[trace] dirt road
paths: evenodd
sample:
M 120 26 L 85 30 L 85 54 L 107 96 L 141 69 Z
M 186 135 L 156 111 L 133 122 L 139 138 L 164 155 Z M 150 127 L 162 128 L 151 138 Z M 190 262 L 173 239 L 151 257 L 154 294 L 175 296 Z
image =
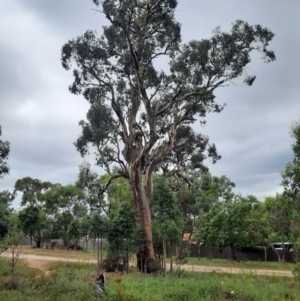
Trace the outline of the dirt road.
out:
M 293 277 L 292 272 L 287 270 L 281 270 L 259 269 L 252 269 L 246 268 L 246 269 L 215 266 L 210 266 L 194 265 L 196 266 L 188 265 L 182 265 L 181 268 L 187 271 L 204 272 L 228 273 L 239 274 L 244 274 L 263 275 L 274 276 Z M 73 262 L 77 262 L 96 263 L 96 260 L 83 259 L 79 259 L 60 257 L 49 256 L 30 254 L 20 254 L 20 259 L 25 259 L 30 262 L 41 261 L 56 261 Z M 12 255 L 9 253 L 4 253 L 0 256 L 6 257 L 10 257 Z M 168 265 L 168 269 L 170 268 Z

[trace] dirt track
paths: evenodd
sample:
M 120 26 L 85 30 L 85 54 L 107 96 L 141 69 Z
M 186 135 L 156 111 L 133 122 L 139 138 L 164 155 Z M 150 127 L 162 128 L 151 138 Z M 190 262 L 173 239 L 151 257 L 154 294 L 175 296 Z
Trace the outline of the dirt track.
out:
M 238 274 L 244 274 L 263 275 L 274 276 L 293 277 L 292 271 L 261 269 L 248 269 L 234 268 L 214 266 L 208 266 L 194 265 L 196 266 L 188 265 L 182 265 L 181 268 L 188 271 L 203 272 L 229 273 Z M 56 261 L 73 262 L 77 262 L 96 263 L 97 261 L 95 260 L 67 258 L 62 257 L 44 256 L 32 254 L 21 254 L 19 259 L 27 259 L 31 267 L 30 262 L 41 261 Z M 9 253 L 4 253 L 0 256 L 9 257 L 12 255 Z

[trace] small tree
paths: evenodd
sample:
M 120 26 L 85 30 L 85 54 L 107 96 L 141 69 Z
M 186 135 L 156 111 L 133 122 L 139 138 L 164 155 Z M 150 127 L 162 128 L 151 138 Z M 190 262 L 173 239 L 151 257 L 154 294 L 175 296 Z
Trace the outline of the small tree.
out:
M 108 219 L 94 208 L 93 208 L 92 207 L 93 213 L 90 223 L 90 233 L 91 237 L 93 237 L 95 242 L 95 246 L 97 243 L 97 267 L 98 273 L 99 275 L 100 267 L 102 268 L 103 260 L 103 238 L 107 236 L 108 226 Z
M 267 197 L 264 202 L 265 209 L 267 213 L 268 221 L 271 228 L 270 238 L 273 240 L 269 244 L 272 249 L 278 256 L 278 261 L 285 261 L 286 251 L 287 251 L 284 243 L 287 241 L 292 243 L 292 241 L 296 242 L 297 238 L 293 239 L 293 234 L 292 230 L 293 226 L 293 222 L 295 221 L 296 213 L 299 212 L 293 198 L 282 195 L 277 194 L 277 197 Z M 273 244 L 274 240 L 280 241 L 282 245 L 282 256 L 280 256 L 280 253 L 274 248 Z
M 162 237 L 163 255 L 163 260 L 164 274 L 166 277 L 167 269 L 166 259 L 167 253 L 167 240 L 176 242 L 180 239 L 183 227 L 183 222 L 175 196 L 168 184 L 167 180 L 163 177 L 156 177 L 154 183 L 154 188 L 152 201 L 153 201 L 152 207 L 153 215 L 153 221 L 157 223 L 160 232 Z
M 132 252 L 134 244 L 134 236 L 136 228 L 136 221 L 133 209 L 129 203 L 126 202 L 121 204 L 120 209 L 117 216 L 114 217 L 110 224 L 108 235 L 109 248 L 108 251 L 108 259 L 117 262 L 117 268 L 120 269 L 119 264 L 123 264 L 123 269 L 129 272 L 129 254 Z
M 20 224 L 17 213 L 13 213 L 10 215 L 9 224 L 9 230 L 4 240 L 3 246 L 6 248 L 10 249 L 11 253 L 11 260 L 10 264 L 11 268 L 11 285 L 13 289 L 17 288 L 18 282 L 17 276 L 16 273 L 16 267 L 19 257 L 21 250 L 21 248 L 18 241 L 21 236 Z
M 88 241 L 91 225 L 91 216 L 87 214 L 81 221 L 81 236 L 85 237 L 85 240 L 82 247 L 84 248 L 84 244 L 87 252 L 88 245 Z
M 51 189 L 43 194 L 43 200 L 45 203 L 45 208 L 49 214 L 55 215 L 57 222 L 57 224 L 60 228 L 61 236 L 63 239 L 65 245 L 68 245 L 68 238 L 67 234 L 68 226 L 74 218 L 84 218 L 87 213 L 87 204 L 84 192 L 81 189 L 74 185 L 68 185 L 64 186 L 60 185 L 54 185 Z
M 77 251 L 77 245 L 82 233 L 81 224 L 79 220 L 77 219 L 73 219 L 69 225 L 67 231 L 67 235 L 69 239 L 69 240 L 73 240 L 74 250 Z
M 76 187 L 80 188 L 85 194 L 85 199 L 90 208 L 95 206 L 99 201 L 98 196 L 99 188 L 94 185 L 90 185 L 93 183 L 97 182 L 98 177 L 97 173 L 92 171 L 91 169 L 91 165 L 87 162 L 83 162 L 79 167 L 79 172 L 77 180 L 75 183 Z
M 21 227 L 24 233 L 28 234 L 30 238 L 30 247 L 32 247 L 32 239 L 35 235 L 38 238 L 37 243 L 37 247 L 40 248 L 40 244 L 41 222 L 40 217 L 41 219 L 40 210 L 37 206 L 30 205 L 27 207 L 19 212 L 19 219 Z

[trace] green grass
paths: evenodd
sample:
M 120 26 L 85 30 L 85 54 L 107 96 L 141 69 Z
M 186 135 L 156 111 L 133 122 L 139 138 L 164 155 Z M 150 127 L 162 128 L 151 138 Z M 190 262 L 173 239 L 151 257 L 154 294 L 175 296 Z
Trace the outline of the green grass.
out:
M 290 263 L 272 262 L 254 261 L 244 261 L 238 262 L 230 260 L 222 259 L 201 258 L 200 261 L 198 258 L 188 257 L 187 260 L 187 264 L 189 265 L 200 266 L 200 265 L 207 266 L 217 266 L 234 268 L 238 268 L 261 269 L 282 270 L 291 270 L 294 266 L 294 264 Z
M 18 268 L 18 284 L 17 289 L 11 289 L 10 285 L 0 287 L 0 301 L 15 301 L 19 300 L 26 301 L 50 301 L 59 300 L 63 301 L 96 300 L 93 294 L 92 283 L 93 281 L 91 277 L 95 269 L 95 265 L 84 263 L 81 264 L 75 263 L 49 262 L 49 270 L 52 272 L 46 276 L 41 274 L 41 272 L 37 270 L 28 268 L 20 262 Z M 9 271 L 9 262 L 0 258 L 0 283 L 6 282 L 9 283 L 10 274 Z
M 123 277 L 120 283 L 114 282 L 110 283 L 108 296 L 107 300 L 112 301 L 126 300 L 127 301 L 158 301 L 162 300 L 167 301 L 205 301 L 233 300 L 254 301 L 265 301 L 300 300 L 300 290 L 294 283 L 293 279 L 247 275 L 228 275 L 212 273 L 208 274 L 190 273 L 183 273 L 181 278 L 178 274 L 170 275 L 166 278 L 135 275 L 131 275 Z
M 300 300 L 300 287 L 295 283 L 293 278 L 260 276 L 245 274 L 236 275 L 228 274 L 186 272 L 182 270 L 177 270 L 166 277 L 144 275 L 135 271 L 128 275 L 107 274 L 107 296 L 100 300 L 111 301 L 190 301 L 214 301 L 229 300 L 252 301 L 271 301 Z M 0 301 L 52 301 L 59 300 L 63 301 L 98 300 L 93 293 L 92 284 L 96 276 L 95 264 L 81 263 L 48 262 L 48 269 L 52 272 L 46 276 L 39 271 L 26 267 L 23 262 L 19 262 L 17 272 L 19 279 L 19 285 L 15 291 L 4 285 L 0 286 Z M 0 258 L 0 284 L 8 282 L 10 274 L 8 260 Z
M 11 288 L 12 286 L 12 279 L 11 275 L 12 275 L 11 269 L 10 260 L 9 258 L 0 258 L 0 293 L 1 294 L 1 291 L 4 291 Z M 25 281 L 38 277 L 42 274 L 39 270 L 31 268 L 21 263 L 20 259 L 16 266 L 15 271 L 15 280 L 18 285 L 22 279 L 22 281 Z M 1 295 L 0 295 L 0 300 L 2 300 Z

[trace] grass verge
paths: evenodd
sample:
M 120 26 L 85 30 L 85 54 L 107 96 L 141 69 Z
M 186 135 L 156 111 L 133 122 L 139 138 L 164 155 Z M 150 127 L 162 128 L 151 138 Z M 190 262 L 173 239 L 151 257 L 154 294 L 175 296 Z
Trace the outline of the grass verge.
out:
M 283 262 L 274 262 L 252 261 L 242 261 L 238 262 L 230 260 L 222 259 L 201 258 L 200 261 L 198 258 L 188 257 L 187 260 L 187 265 L 201 266 L 213 266 L 228 267 L 232 268 L 251 269 L 259 269 L 282 270 L 292 270 L 292 269 L 295 265 L 295 264 Z
M 203 301 L 237 300 L 246 301 L 267 301 L 300 300 L 300 290 L 293 278 L 260 276 L 248 274 L 232 275 L 234 274 L 200 273 L 188 272 L 178 269 L 167 277 L 143 275 L 137 272 L 122 276 L 118 274 L 107 274 L 107 296 L 100 299 L 108 301 L 181 301 Z M 99 300 L 94 295 L 92 285 L 96 276 L 95 265 L 87 263 L 48 262 L 47 270 L 51 272 L 46 276 L 39 271 L 25 266 L 21 261 L 17 269 L 19 284 L 15 291 L 4 285 L 0 286 L 0 301 L 15 301 L 19 300 L 26 301 L 47 301 L 62 300 L 60 301 Z M 5 283 L 10 275 L 8 259 L 0 258 L 0 283 Z
M 210 273 L 208 274 L 178 272 L 168 276 L 167 278 L 136 275 L 129 275 L 124 277 L 118 282 L 110 282 L 107 300 L 112 301 L 158 301 L 162 300 L 167 301 L 210 301 L 231 300 L 254 301 L 271 301 L 294 300 L 300 300 L 299 292 L 299 287 L 295 284 L 293 279 L 289 278 L 266 277 L 250 275 L 234 275 Z

